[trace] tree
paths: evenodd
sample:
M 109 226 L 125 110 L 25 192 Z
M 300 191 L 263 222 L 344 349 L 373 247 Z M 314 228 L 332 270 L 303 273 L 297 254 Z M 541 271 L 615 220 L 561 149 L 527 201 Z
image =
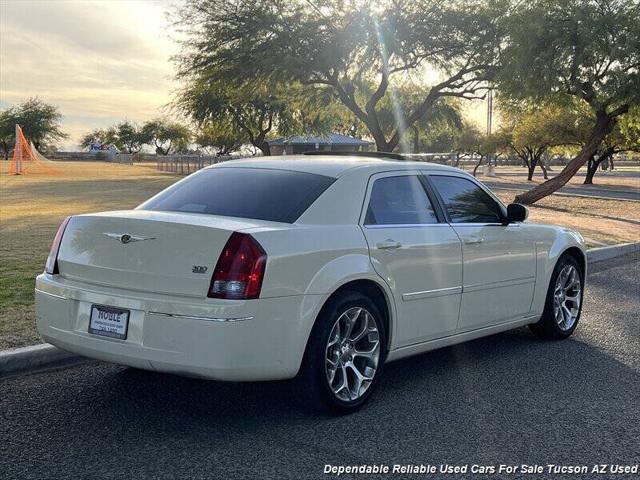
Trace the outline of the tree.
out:
M 640 21 L 640 3 L 623 0 L 532 0 L 517 4 L 509 18 L 501 59 L 501 68 L 497 77 L 497 85 L 501 92 L 513 98 L 539 102 L 548 101 L 567 104 L 577 100 L 590 108 L 594 119 L 586 142 L 579 152 L 557 176 L 516 197 L 517 202 L 530 204 L 552 193 L 569 181 L 573 176 L 597 151 L 603 141 L 614 129 L 619 117 L 640 101 Z
M 6 159 L 11 146 L 15 141 L 15 124 L 20 125 L 26 138 L 33 143 L 36 149 L 43 151 L 51 143 L 69 137 L 62 131 L 60 123 L 62 116 L 57 107 L 46 103 L 37 98 L 31 98 L 18 105 L 2 111 L 0 118 L 0 136 Z
M 505 126 L 501 130 L 505 141 L 508 146 L 522 161 L 527 166 L 529 182 L 533 179 L 533 175 L 537 166 L 541 168 L 544 178 L 548 178 L 546 167 L 542 161 L 543 156 L 547 153 L 550 148 L 561 145 L 575 144 L 578 140 L 576 126 L 580 119 L 582 113 L 571 108 L 554 105 L 533 105 L 529 103 L 521 103 L 516 106 L 512 105 L 503 113 L 506 118 Z
M 199 79 L 188 83 L 179 93 L 174 103 L 176 107 L 192 119 L 203 129 L 210 124 L 222 129 L 221 133 L 225 135 L 232 131 L 234 136 L 241 131 L 244 138 L 243 143 L 247 143 L 257 148 L 265 155 L 270 155 L 268 139 L 272 135 L 286 136 L 294 134 L 323 134 L 342 129 L 345 124 L 352 125 L 344 107 L 336 101 L 332 92 L 326 89 L 312 89 L 296 83 L 287 85 L 270 82 L 265 83 L 257 87 L 236 87 L 228 82 L 211 83 Z
M 483 160 L 486 158 L 489 160 L 488 165 L 492 157 L 496 160 L 504 149 L 504 138 L 502 132 L 498 132 L 493 134 L 482 134 L 480 133 L 474 138 L 475 142 L 472 153 L 477 154 L 479 157 L 478 163 L 474 167 L 472 174 L 476 177 L 477 170 L 482 164 Z
M 433 140 L 433 130 L 442 134 L 447 130 L 462 128 L 462 117 L 459 105 L 449 99 L 441 98 L 432 105 L 430 114 L 415 121 L 410 129 L 405 130 L 404 136 L 399 140 L 401 150 L 407 152 L 411 150 L 415 153 L 425 150 L 426 145 L 422 146 L 421 137 L 428 141 L 431 136 Z M 387 95 L 380 100 L 377 109 L 377 115 L 383 134 L 387 137 L 392 136 L 399 122 L 403 121 L 402 112 L 415 110 L 423 100 L 423 89 L 415 84 L 405 84 L 400 87 L 394 89 L 391 95 Z M 441 142 L 445 139 L 440 137 Z M 444 151 L 440 148 L 439 152 Z
M 4 158 L 7 160 L 11 146 L 15 143 L 15 123 L 14 119 L 16 115 L 13 108 L 8 108 L 8 109 L 0 111 L 0 143 L 2 146 Z
M 264 84 L 255 88 L 236 88 L 228 81 L 210 82 L 203 78 L 197 78 L 192 81 L 179 93 L 175 103 L 177 107 L 189 116 L 201 126 L 211 123 L 218 125 L 225 124 L 233 124 L 233 128 L 243 131 L 248 143 L 261 150 L 264 155 L 271 155 L 267 141 L 267 135 L 278 127 L 283 131 L 287 131 L 287 125 L 291 123 L 293 118 L 286 102 L 276 94 L 275 90 Z
M 484 134 L 474 125 L 467 122 L 463 122 L 459 129 L 456 129 L 452 141 L 452 151 L 456 153 L 456 167 L 458 167 L 461 157 L 478 158 L 477 162 L 472 172 L 475 177 L 478 170 L 485 158 L 489 158 L 489 156 L 498 156 L 503 149 L 504 141 L 499 133 L 488 135 Z
M 91 144 L 95 143 L 106 144 L 123 145 L 119 141 L 117 134 L 117 131 L 115 127 L 110 127 L 105 129 L 95 129 L 83 135 L 80 140 L 80 146 L 83 148 L 88 148 Z
M 286 83 L 297 82 L 319 88 L 330 88 L 346 108 L 365 125 L 380 151 L 392 151 L 398 146 L 405 132 L 419 120 L 429 115 L 442 97 L 478 98 L 484 89 L 499 47 L 499 20 L 504 9 L 503 1 L 473 0 L 462 2 L 384 0 L 376 3 L 327 0 L 282 2 L 277 0 L 189 0 L 176 11 L 177 26 L 185 35 L 181 54 L 176 57 L 179 79 L 208 84 L 222 82 L 253 89 L 272 81 Z M 421 99 L 411 110 L 401 112 L 392 133 L 385 133 L 379 118 L 380 102 L 387 96 L 393 97 L 397 77 L 424 76 L 428 68 L 439 78 L 432 86 L 422 86 Z
M 584 184 L 593 184 L 593 179 L 599 167 L 602 165 L 612 164 L 614 155 L 625 152 L 640 152 L 640 107 L 634 107 L 623 117 L 619 121 L 612 132 L 606 137 L 595 155 L 590 158 L 587 163 L 587 173 L 585 177 Z
M 427 127 L 423 128 L 415 126 L 411 129 L 414 131 L 413 142 L 413 149 L 414 153 L 422 152 L 429 153 L 455 152 L 461 157 L 464 153 L 457 150 L 457 141 L 463 127 L 463 123 L 456 125 L 444 120 L 430 122 Z
M 140 128 L 136 124 L 129 121 L 123 121 L 113 127 L 113 143 L 121 150 L 125 150 L 130 154 L 139 152 L 148 141 Z
M 246 140 L 246 136 L 232 122 L 209 122 L 202 127 L 198 132 L 195 139 L 196 144 L 204 148 L 214 148 L 216 155 L 227 155 L 239 149 Z
M 177 122 L 174 122 L 163 119 L 157 119 L 146 122 L 141 129 L 141 134 L 144 139 L 145 143 L 152 144 L 156 147 L 156 153 L 162 155 L 167 155 L 173 151 L 181 151 L 186 150 L 191 138 L 191 133 L 188 127 Z

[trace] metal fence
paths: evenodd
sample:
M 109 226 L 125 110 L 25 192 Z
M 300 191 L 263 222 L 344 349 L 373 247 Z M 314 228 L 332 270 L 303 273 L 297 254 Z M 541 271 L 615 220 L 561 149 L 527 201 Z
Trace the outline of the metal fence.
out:
M 211 165 L 232 159 L 232 156 L 218 156 L 212 155 L 208 156 L 192 155 L 170 155 L 166 156 L 157 156 L 156 159 L 157 169 L 161 171 L 187 175 L 205 167 Z
M 62 161 L 80 161 L 93 162 L 97 161 L 118 163 L 131 164 L 134 162 L 134 156 L 136 156 L 135 160 L 137 161 L 137 154 L 119 153 L 104 150 L 106 151 L 90 152 L 81 151 L 75 152 L 54 152 L 47 154 L 47 158 L 51 160 Z
M 415 153 L 403 154 L 403 156 L 409 160 L 416 161 L 428 162 L 453 165 L 456 164 L 456 154 L 453 152 L 447 152 L 445 153 Z

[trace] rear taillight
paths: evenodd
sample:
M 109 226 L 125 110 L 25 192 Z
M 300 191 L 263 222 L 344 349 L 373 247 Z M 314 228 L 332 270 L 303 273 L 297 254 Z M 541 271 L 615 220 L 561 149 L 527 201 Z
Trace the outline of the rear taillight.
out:
M 211 281 L 208 297 L 213 298 L 236 299 L 255 299 L 259 297 L 267 260 L 267 256 L 261 246 L 251 235 L 234 232 L 228 240 L 217 262 Z
M 49 255 L 46 264 L 45 269 L 46 273 L 51 274 L 58 274 L 57 258 L 59 251 L 61 241 L 65 230 L 71 218 L 72 217 L 66 217 L 59 227 L 52 243 Z

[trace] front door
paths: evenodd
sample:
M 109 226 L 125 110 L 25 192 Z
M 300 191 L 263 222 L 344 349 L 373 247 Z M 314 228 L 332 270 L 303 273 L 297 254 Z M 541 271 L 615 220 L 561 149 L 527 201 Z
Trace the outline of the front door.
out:
M 431 175 L 427 177 L 442 200 L 449 221 L 462 242 L 463 266 L 463 290 L 458 331 L 467 331 L 521 318 L 530 313 L 534 290 L 536 273 L 535 244 L 528 232 L 527 225 L 517 223 L 503 224 L 505 213 L 502 206 L 479 184 L 466 177 L 451 175 Z
M 409 345 L 453 334 L 456 330 L 460 305 L 462 278 L 461 243 L 453 228 L 439 218 L 418 174 L 404 171 L 380 174 L 372 177 L 366 202 L 367 208 L 362 227 L 368 243 L 372 263 L 376 271 L 389 285 L 393 293 L 397 316 L 392 338 L 392 348 Z

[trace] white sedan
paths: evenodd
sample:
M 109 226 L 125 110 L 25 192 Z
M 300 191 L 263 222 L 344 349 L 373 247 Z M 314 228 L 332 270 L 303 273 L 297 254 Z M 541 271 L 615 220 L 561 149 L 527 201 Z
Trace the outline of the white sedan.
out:
M 427 163 L 329 155 L 281 157 L 231 161 L 204 169 L 181 180 L 133 210 L 80 215 L 66 219 L 57 232 L 44 273 L 36 281 L 37 326 L 43 339 L 65 350 L 101 360 L 139 368 L 230 381 L 247 381 L 297 378 L 309 402 L 341 411 L 356 409 L 368 399 L 386 362 L 529 324 L 534 334 L 551 339 L 567 338 L 575 330 L 580 316 L 586 269 L 585 245 L 580 234 L 566 228 L 527 223 L 527 209 L 515 203 L 506 207 L 485 186 L 459 169 Z

